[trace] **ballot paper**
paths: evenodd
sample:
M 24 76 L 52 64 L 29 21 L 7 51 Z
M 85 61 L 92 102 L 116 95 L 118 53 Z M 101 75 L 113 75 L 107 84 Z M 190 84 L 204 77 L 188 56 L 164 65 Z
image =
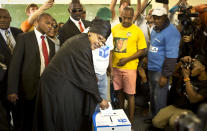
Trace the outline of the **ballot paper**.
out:
M 104 115 L 110 115 L 114 112 L 111 111 L 113 110 L 112 106 L 110 102 L 108 102 L 109 106 L 108 108 L 103 110 L 100 108 L 100 112 Z

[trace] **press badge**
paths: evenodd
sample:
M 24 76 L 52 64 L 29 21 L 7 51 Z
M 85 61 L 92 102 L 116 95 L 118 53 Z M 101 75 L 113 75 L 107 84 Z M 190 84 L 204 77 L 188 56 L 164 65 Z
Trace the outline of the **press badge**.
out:
M 151 45 L 150 46 L 149 51 L 155 53 L 159 52 L 158 51 L 158 48 Z

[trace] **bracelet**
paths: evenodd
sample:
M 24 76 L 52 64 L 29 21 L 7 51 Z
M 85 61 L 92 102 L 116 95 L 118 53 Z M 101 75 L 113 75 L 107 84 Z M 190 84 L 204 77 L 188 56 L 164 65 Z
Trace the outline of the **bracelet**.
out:
M 187 78 L 182 79 L 185 81 L 183 82 L 186 82 L 191 81 L 189 80 L 191 79 L 187 77 Z

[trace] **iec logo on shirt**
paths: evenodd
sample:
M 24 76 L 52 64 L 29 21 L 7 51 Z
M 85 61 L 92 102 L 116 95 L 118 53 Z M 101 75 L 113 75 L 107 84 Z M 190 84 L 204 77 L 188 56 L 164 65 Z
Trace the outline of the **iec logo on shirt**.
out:
M 108 56 L 109 56 L 110 50 L 109 52 L 109 47 L 108 46 L 104 46 L 100 48 L 99 49 L 99 56 L 105 58 Z
M 149 51 L 155 53 L 159 52 L 158 51 L 158 48 L 151 45 L 150 46 Z

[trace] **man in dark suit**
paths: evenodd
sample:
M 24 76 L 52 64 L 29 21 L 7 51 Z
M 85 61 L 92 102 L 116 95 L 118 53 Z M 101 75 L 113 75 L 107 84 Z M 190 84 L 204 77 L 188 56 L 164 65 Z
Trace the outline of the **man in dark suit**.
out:
M 37 25 L 35 29 L 31 32 L 25 33 L 19 36 L 17 40 L 17 45 L 15 48 L 9 71 L 8 80 L 8 98 L 10 101 L 15 103 L 18 98 L 21 102 L 22 104 L 23 118 L 23 131 L 31 131 L 32 129 L 33 117 L 35 105 L 35 102 L 36 94 L 40 77 L 45 68 L 54 55 L 55 53 L 55 45 L 51 40 L 47 38 L 45 34 L 52 28 L 53 18 L 49 14 L 45 13 L 42 13 L 37 19 Z
M 82 33 L 86 28 L 90 26 L 90 22 L 85 20 L 83 20 L 82 21 L 81 16 L 83 12 L 83 8 L 82 4 L 78 1 L 74 1 L 76 2 L 71 2 L 69 5 L 68 11 L 70 14 L 71 15 L 68 20 L 63 26 L 64 27 L 60 28 L 59 34 L 59 38 L 61 45 L 69 38 L 75 35 Z
M 12 27 L 10 27 L 11 18 L 10 14 L 7 9 L 0 8 L 0 56 L 1 70 L 0 75 L 1 73 L 0 86 L 0 129 L 1 131 L 5 131 L 9 130 L 10 126 L 9 125 L 9 103 L 7 100 L 7 92 L 6 94 L 7 86 L 7 80 L 8 70 L 10 62 L 12 55 L 12 46 L 13 48 L 16 44 L 16 39 L 18 34 L 22 33 L 23 32 L 19 29 Z

